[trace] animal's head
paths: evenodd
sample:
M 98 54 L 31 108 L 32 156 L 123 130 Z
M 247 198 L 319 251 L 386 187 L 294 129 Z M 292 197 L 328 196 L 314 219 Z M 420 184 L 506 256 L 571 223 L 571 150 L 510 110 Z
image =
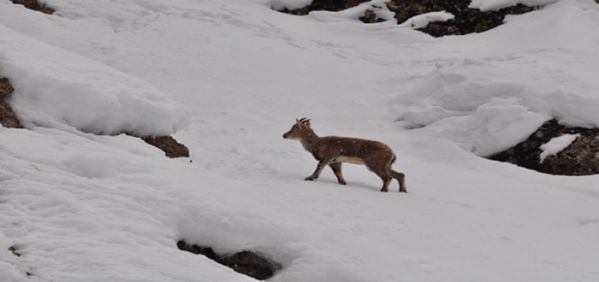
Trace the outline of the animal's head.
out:
M 312 132 L 310 125 L 310 120 L 306 118 L 301 118 L 303 119 L 296 119 L 296 123 L 292 126 L 290 130 L 284 134 L 283 133 L 283 138 L 288 139 L 300 139 L 307 134 L 311 132 Z

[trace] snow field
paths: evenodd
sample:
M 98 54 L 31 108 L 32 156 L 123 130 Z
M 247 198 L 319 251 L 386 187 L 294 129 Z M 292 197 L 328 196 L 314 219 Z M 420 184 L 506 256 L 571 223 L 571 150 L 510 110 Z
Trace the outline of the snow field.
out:
M 205 258 L 176 250 L 175 242 L 180 239 L 226 252 L 253 249 L 281 262 L 284 268 L 272 281 L 595 281 L 599 276 L 595 263 L 599 260 L 596 176 L 578 177 L 549 176 L 477 157 L 515 143 L 551 115 L 573 124 L 597 125 L 595 90 L 599 87 L 589 70 L 598 65 L 594 53 L 598 35 L 587 27 L 598 22 L 593 1 L 562 1 L 530 14 L 509 18 L 505 25 L 486 33 L 437 39 L 387 23 L 363 26 L 350 17 L 317 12 L 303 18 L 271 12 L 268 1 L 174 1 L 168 5 L 156 0 L 111 1 L 50 0 L 60 17 L 50 17 L 0 2 L 0 22 L 11 38 L 1 41 L 5 56 L 0 61 L 13 76 L 39 63 L 14 60 L 21 54 L 14 42 L 26 42 L 34 52 L 81 63 L 81 71 L 76 72 L 73 63 L 62 65 L 40 56 L 42 69 L 29 78 L 47 75 L 50 89 L 71 89 L 72 80 L 113 96 L 90 94 L 91 99 L 145 97 L 112 123 L 92 123 L 113 129 L 129 122 L 144 130 L 147 126 L 133 112 L 154 104 L 142 93 L 156 93 L 158 112 L 178 117 L 177 101 L 189 115 L 188 124 L 176 132 L 177 139 L 191 148 L 191 159 L 167 160 L 159 150 L 129 136 L 97 136 L 63 128 L 79 121 L 79 117 L 25 130 L 0 128 L 0 244 L 21 246 L 23 255 L 0 254 L 1 275 L 18 280 L 28 270 L 40 281 L 253 281 Z M 362 166 L 343 165 L 348 186 L 339 186 L 329 169 L 315 182 L 302 181 L 317 164 L 299 143 L 281 139 L 297 117 L 308 116 L 318 134 L 362 137 L 384 141 L 394 149 L 399 159 L 393 168 L 406 173 L 408 194 L 400 194 L 394 181 L 389 193 L 379 193 L 380 180 Z M 134 89 L 141 83 L 141 90 L 119 95 L 108 90 Z M 73 98 L 73 90 L 56 100 Z M 99 87 L 109 79 L 112 87 Z M 24 108 L 25 114 L 35 116 L 31 109 Z

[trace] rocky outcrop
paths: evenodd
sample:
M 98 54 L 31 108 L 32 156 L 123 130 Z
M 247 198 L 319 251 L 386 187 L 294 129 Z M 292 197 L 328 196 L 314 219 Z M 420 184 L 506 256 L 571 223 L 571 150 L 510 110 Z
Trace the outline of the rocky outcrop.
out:
M 10 105 L 6 102 L 5 98 L 12 94 L 14 91 L 14 89 L 10 82 L 7 78 L 0 78 L 0 124 L 5 127 L 10 128 L 22 128 L 20 121 L 12 109 Z
M 141 137 L 145 142 L 158 148 L 165 152 L 166 156 L 170 158 L 189 157 L 189 152 L 188 148 L 184 145 L 176 141 L 173 137 L 169 136 L 159 136 L 155 137 L 152 136 L 148 137 Z
M 41 3 L 37 0 L 10 0 L 15 4 L 19 4 L 23 5 L 27 8 L 32 10 L 39 11 L 46 14 L 52 14 L 56 11 L 54 9 L 50 7 L 43 3 Z
M 235 253 L 231 255 L 223 255 L 215 253 L 212 248 L 199 246 L 190 244 L 183 240 L 177 241 L 177 247 L 181 250 L 190 252 L 194 254 L 201 254 L 220 264 L 227 266 L 238 272 L 249 276 L 259 280 L 265 280 L 272 277 L 278 271 L 283 267 L 280 264 L 259 255 L 251 251 L 243 251 Z
M 454 15 L 454 19 L 443 22 L 434 22 L 419 30 L 436 37 L 448 35 L 462 35 L 483 32 L 498 26 L 504 22 L 505 15 L 513 15 L 526 13 L 534 10 L 535 8 L 519 4 L 515 6 L 502 9 L 498 11 L 481 11 L 477 9 L 469 8 L 470 0 L 464 0 L 453 1 L 443 0 L 429 0 L 425 1 L 417 0 L 392 0 L 387 3 L 387 7 L 394 13 L 398 23 L 402 23 L 412 17 L 429 12 L 445 11 Z
M 486 31 L 502 24 L 506 15 L 514 15 L 526 13 L 535 10 L 537 7 L 529 7 L 521 4 L 496 11 L 481 11 L 477 9 L 469 8 L 470 0 L 389 0 L 386 4 L 387 8 L 394 13 L 398 24 L 403 23 L 410 18 L 422 14 L 433 12 L 445 11 L 454 15 L 454 19 L 443 22 L 436 22 L 430 23 L 425 27 L 417 30 L 430 34 L 435 37 L 450 35 L 462 35 Z M 324 10 L 329 11 L 339 11 L 356 6 L 368 0 L 314 0 L 311 4 L 305 7 L 293 10 L 285 9 L 281 10 L 281 12 L 297 15 L 306 15 L 312 11 Z M 383 19 L 377 17 L 376 12 L 369 8 L 360 18 L 361 22 L 372 23 L 384 21 Z
M 505 151 L 490 157 L 494 160 L 507 162 L 538 171 L 550 174 L 563 175 L 584 175 L 599 174 L 599 129 L 593 129 L 577 127 L 568 127 L 560 124 L 555 120 L 551 120 L 542 125 L 542 126 L 523 142 Z M 554 138 L 566 134 L 581 134 L 576 140 L 566 148 L 555 155 L 547 156 L 541 163 L 540 156 L 542 151 L 540 147 Z

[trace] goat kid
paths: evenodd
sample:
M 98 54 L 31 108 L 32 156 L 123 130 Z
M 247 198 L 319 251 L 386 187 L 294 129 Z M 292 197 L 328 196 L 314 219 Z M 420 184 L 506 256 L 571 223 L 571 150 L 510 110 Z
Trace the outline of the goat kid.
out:
M 392 163 L 396 160 L 396 156 L 388 146 L 380 142 L 376 141 L 354 138 L 331 136 L 320 137 L 312 130 L 309 119 L 302 118 L 295 123 L 288 132 L 282 135 L 286 139 L 299 140 L 304 148 L 313 155 L 315 159 L 319 161 L 316 169 L 313 174 L 304 179 L 312 181 L 317 179 L 325 166 L 329 166 L 332 170 L 337 178 L 339 184 L 345 185 L 347 184 L 343 177 L 341 168 L 343 163 L 364 164 L 371 171 L 381 178 L 383 185 L 380 192 L 388 192 L 388 187 L 393 178 L 399 182 L 399 192 L 407 192 L 405 185 L 405 174 L 391 170 Z

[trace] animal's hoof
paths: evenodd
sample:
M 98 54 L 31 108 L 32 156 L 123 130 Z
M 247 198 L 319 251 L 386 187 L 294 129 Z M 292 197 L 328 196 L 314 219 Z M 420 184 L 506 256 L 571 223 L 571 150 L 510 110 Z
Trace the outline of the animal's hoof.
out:
M 303 180 L 308 181 L 312 181 L 316 179 L 313 177 L 307 177 Z
M 339 182 L 340 185 L 347 185 L 347 184 L 344 180 L 343 182 Z
M 386 189 L 381 189 L 380 192 L 388 192 L 388 190 Z

